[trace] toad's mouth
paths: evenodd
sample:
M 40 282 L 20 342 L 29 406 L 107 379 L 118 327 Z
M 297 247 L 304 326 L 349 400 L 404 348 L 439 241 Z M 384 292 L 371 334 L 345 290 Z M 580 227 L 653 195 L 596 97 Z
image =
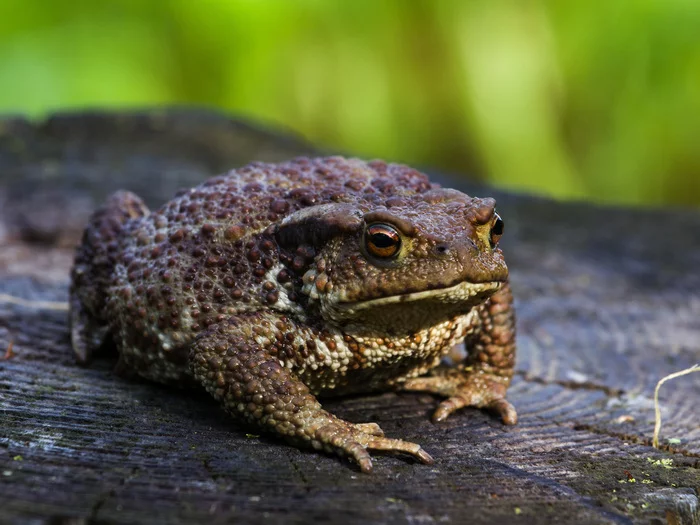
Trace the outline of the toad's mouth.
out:
M 447 287 L 382 297 L 356 302 L 339 302 L 333 305 L 336 314 L 342 317 L 350 317 L 371 311 L 380 311 L 386 308 L 409 308 L 409 302 L 414 308 L 418 307 L 428 313 L 431 308 L 461 309 L 467 310 L 482 302 L 496 291 L 503 285 L 503 281 L 495 281 L 476 283 L 463 281 Z
M 464 281 L 447 287 L 382 297 L 356 302 L 328 302 L 322 307 L 327 318 L 340 325 L 347 331 L 361 331 L 371 330 L 392 335 L 413 333 L 418 330 L 430 327 L 460 315 L 468 314 L 476 306 L 482 303 L 503 285 L 504 281 L 496 281 L 473 283 Z

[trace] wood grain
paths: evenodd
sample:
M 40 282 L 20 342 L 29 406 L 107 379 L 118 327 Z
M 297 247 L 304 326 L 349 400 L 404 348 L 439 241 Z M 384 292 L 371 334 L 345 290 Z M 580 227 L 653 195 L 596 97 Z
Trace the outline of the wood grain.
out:
M 374 473 L 368 476 L 338 459 L 302 451 L 236 426 L 207 396 L 117 377 L 112 371 L 115 356 L 104 355 L 87 369 L 73 364 L 65 310 L 0 301 L 0 356 L 12 341 L 14 357 L 0 362 L 0 523 L 365 523 L 700 523 L 700 373 L 677 379 L 662 388 L 662 442 L 671 437 L 682 440 L 661 452 L 651 448 L 654 385 L 661 377 L 700 361 L 700 213 L 688 210 L 629 210 L 561 203 L 498 192 L 442 177 L 442 182 L 479 195 L 496 195 L 506 226 L 504 246 L 511 271 L 518 312 L 518 373 L 509 394 L 521 417 L 517 427 L 505 427 L 487 414 L 467 409 L 436 426 L 428 418 L 437 401 L 428 395 L 392 394 L 327 401 L 328 409 L 354 422 L 377 421 L 389 435 L 421 443 L 437 461 L 432 467 L 391 455 L 376 457 Z M 37 124 L 20 119 L 0 120 L 0 292 L 32 301 L 65 302 L 73 247 L 90 210 L 114 189 L 127 188 L 142 194 L 152 207 L 203 178 L 253 160 L 277 160 L 315 151 L 305 142 L 206 112 L 161 110 L 156 112 L 61 115 Z

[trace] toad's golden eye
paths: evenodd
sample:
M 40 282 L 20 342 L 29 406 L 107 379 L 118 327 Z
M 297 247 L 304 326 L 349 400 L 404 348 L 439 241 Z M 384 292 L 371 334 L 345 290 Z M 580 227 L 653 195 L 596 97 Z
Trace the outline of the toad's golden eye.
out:
M 492 247 L 495 247 L 500 239 L 504 231 L 504 222 L 496 212 L 495 218 L 490 231 L 490 243 Z
M 394 256 L 399 252 L 401 245 L 401 238 L 397 230 L 392 226 L 385 224 L 373 224 L 367 227 L 365 238 L 365 243 L 367 251 L 372 255 L 382 258 L 389 258 Z

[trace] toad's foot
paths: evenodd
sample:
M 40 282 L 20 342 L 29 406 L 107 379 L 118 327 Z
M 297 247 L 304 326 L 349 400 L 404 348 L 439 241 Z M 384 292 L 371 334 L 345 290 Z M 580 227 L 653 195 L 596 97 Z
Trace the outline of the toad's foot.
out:
M 402 386 L 402 390 L 428 392 L 444 396 L 449 398 L 440 403 L 432 418 L 434 422 L 442 422 L 451 414 L 462 407 L 470 407 L 483 408 L 498 414 L 506 425 L 513 425 L 517 423 L 517 412 L 511 403 L 506 400 L 506 392 L 509 380 L 500 376 L 479 371 L 472 371 L 468 369 L 457 369 L 439 368 L 434 371 L 432 376 L 409 379 Z
M 368 450 L 377 450 L 406 453 L 413 456 L 424 464 L 433 464 L 433 458 L 417 444 L 396 439 L 385 438 L 383 432 L 376 423 L 352 424 L 336 418 L 326 413 L 322 415 L 328 418 L 328 423 L 315 430 L 311 443 L 314 448 L 322 448 L 330 452 L 335 452 L 353 459 L 359 466 L 362 472 L 367 473 L 372 472 L 372 462 Z

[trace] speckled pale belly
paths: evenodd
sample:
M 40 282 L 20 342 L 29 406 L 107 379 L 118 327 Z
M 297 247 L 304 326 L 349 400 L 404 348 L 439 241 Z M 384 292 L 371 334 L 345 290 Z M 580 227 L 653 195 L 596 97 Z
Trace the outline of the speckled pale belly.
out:
M 331 348 L 328 348 L 328 339 L 316 342 L 317 353 L 300 363 L 285 360 L 281 363 L 295 370 L 296 375 L 316 394 L 327 395 L 336 395 L 384 390 L 390 389 L 409 378 L 421 375 L 438 365 L 441 359 L 454 346 L 462 342 L 466 336 L 473 331 L 478 321 L 478 316 L 476 310 L 467 314 L 411 334 L 390 338 L 383 334 L 353 334 L 333 333 Z

